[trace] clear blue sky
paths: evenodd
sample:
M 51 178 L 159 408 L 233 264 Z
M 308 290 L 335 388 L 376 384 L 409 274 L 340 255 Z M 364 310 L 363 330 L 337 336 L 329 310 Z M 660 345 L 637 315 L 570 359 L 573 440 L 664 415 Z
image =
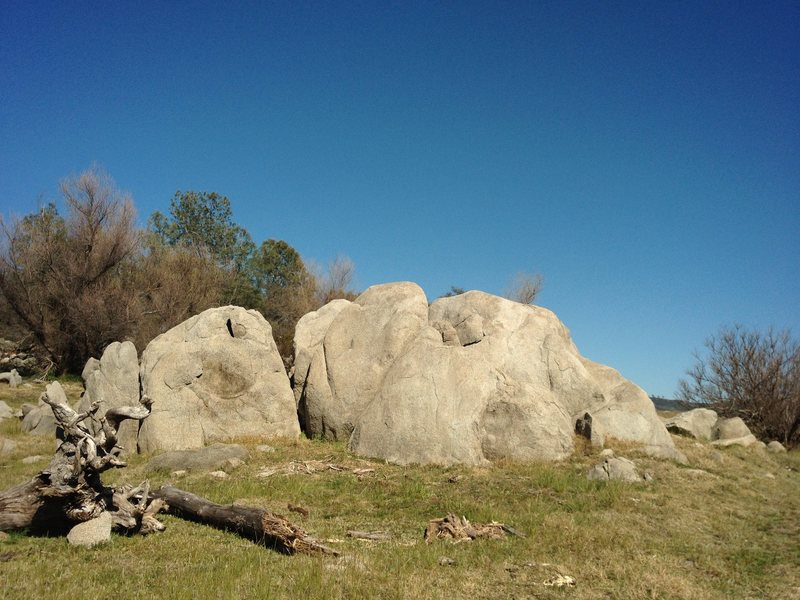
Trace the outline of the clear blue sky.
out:
M 584 355 L 615 367 L 653 394 L 671 396 L 704 338 L 725 323 L 789 327 L 800 336 L 800 2 L 763 2 L 275 2 L 0 2 L 0 213 L 26 214 L 56 194 L 58 180 L 98 162 L 133 196 L 143 223 L 153 210 L 165 211 L 176 189 L 217 191 L 231 197 L 235 217 L 256 239 L 284 238 L 306 257 L 324 262 L 343 252 L 356 262 L 358 287 L 396 280 L 416 280 L 433 299 L 453 286 L 501 293 L 516 271 L 542 272 L 547 283 L 539 301 L 562 317 Z

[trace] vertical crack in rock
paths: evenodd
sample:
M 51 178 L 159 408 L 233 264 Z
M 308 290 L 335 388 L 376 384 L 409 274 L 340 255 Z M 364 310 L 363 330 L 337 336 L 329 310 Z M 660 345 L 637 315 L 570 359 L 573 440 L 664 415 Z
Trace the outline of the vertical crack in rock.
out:
M 232 325 L 231 319 L 229 318 L 226 323 L 227 330 L 231 337 L 235 337 L 233 330 Z

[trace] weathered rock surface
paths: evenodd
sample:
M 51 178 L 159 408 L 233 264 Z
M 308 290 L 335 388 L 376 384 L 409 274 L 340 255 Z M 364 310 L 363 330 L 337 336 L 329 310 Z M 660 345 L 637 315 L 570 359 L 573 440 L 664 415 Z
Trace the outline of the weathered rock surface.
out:
M 743 420 L 739 417 L 733 417 L 731 418 L 722 418 L 718 419 L 713 428 L 713 439 L 718 440 L 727 440 L 745 437 L 752 434 Z
M 668 431 L 677 434 L 695 438 L 701 440 L 711 440 L 713 435 L 715 425 L 718 419 L 717 413 L 713 410 L 701 408 L 697 408 L 679 414 L 666 420 L 665 425 Z
M 42 371 L 49 362 L 40 348 L 36 348 L 33 344 L 27 344 L 20 348 L 17 343 L 0 338 L 0 371 L 8 371 L 15 370 L 22 376 L 30 376 L 37 372 Z
M 493 459 L 558 460 L 572 453 L 575 422 L 589 412 L 591 427 L 587 433 L 597 445 L 610 437 L 637 442 L 664 456 L 679 456 L 646 393 L 612 369 L 581 358 L 564 325 L 550 311 L 477 292 L 437 300 L 429 307 L 422 289 L 414 283 L 395 283 L 371 287 L 353 302 L 322 309 L 298 324 L 295 343 L 298 362 L 294 377 L 299 410 L 304 429 L 309 435 L 348 440 L 354 452 L 399 463 L 478 464 Z
M 786 448 L 778 441 L 774 440 L 769 442 L 766 446 L 767 451 L 774 453 L 783 453 L 787 452 Z
M 726 447 L 736 445 L 746 447 L 752 446 L 758 442 L 757 438 L 752 434 L 743 420 L 739 417 L 734 417 L 730 418 L 719 418 L 713 428 L 712 436 L 713 440 L 712 445 L 719 447 Z
M 217 443 L 207 447 L 197 449 L 169 451 L 154 457 L 146 464 L 145 469 L 149 471 L 161 471 L 165 472 L 182 471 L 208 471 L 218 469 L 230 461 L 235 460 L 243 461 L 247 459 L 249 455 L 247 449 L 240 445 Z
M 340 312 L 351 304 L 348 300 L 337 299 L 314 311 L 303 316 L 296 326 L 294 339 L 295 357 L 293 376 L 293 386 L 297 410 L 301 421 L 306 424 L 307 430 L 313 434 L 336 438 L 335 429 L 329 416 L 326 423 L 324 417 L 331 412 L 330 407 L 334 402 L 328 380 L 323 343 L 326 334 L 332 322 Z
M 50 406 L 40 400 L 38 404 L 32 407 L 25 413 L 26 406 L 23 406 L 24 417 L 21 424 L 22 431 L 35 435 L 55 437 L 56 431 L 56 422 L 55 417 Z
M 112 521 L 112 515 L 108 512 L 103 512 L 98 517 L 74 526 L 67 535 L 68 542 L 72 545 L 90 547 L 102 543 L 110 541 L 111 537 Z
M 587 479 L 605 481 L 613 480 L 629 482 L 643 482 L 646 478 L 640 475 L 634 463 L 626 458 L 620 457 L 608 457 L 603 462 L 598 464 L 591 468 L 587 474 Z
M 736 438 L 731 438 L 715 440 L 710 443 L 717 447 L 727 447 L 736 445 L 744 447 L 748 447 L 759 444 L 759 442 L 755 436 L 750 434 Z
M 259 312 L 232 306 L 206 310 L 154 339 L 143 352 L 140 371 L 143 393 L 153 401 L 152 413 L 141 425 L 138 439 L 140 451 L 172 450 L 203 447 L 209 442 L 245 436 L 271 437 L 276 436 L 297 436 L 300 430 L 292 391 L 268 323 Z
M 11 371 L 7 372 L 0 373 L 0 382 L 6 382 L 11 388 L 15 388 L 23 382 L 21 377 L 16 369 L 12 369 Z
M 11 418 L 14 416 L 14 413 L 5 401 L 0 401 L 0 419 Z
M 108 409 L 124 406 L 136 406 L 140 404 L 139 364 L 136 348 L 132 342 L 113 342 L 104 351 L 100 360 L 90 358 L 82 373 L 85 389 L 83 396 L 78 406 L 78 411 L 86 411 L 94 400 L 100 402 L 97 417 L 104 415 Z M 139 423 L 134 420 L 122 421 L 118 434 L 118 443 L 128 452 L 136 452 Z M 93 434 L 97 434 L 94 421 L 85 422 Z

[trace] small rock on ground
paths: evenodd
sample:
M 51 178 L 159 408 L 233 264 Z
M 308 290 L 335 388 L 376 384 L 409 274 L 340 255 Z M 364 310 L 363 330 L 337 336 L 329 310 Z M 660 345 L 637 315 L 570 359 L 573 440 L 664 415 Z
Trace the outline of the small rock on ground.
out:
M 14 413 L 5 401 L 0 401 L 0 419 L 8 418 L 12 418 Z
M 587 478 L 591 480 L 617 480 L 631 482 L 640 482 L 644 480 L 652 479 L 652 476 L 648 479 L 640 475 L 633 462 L 622 457 L 608 457 L 603 462 L 596 465 L 587 473 Z
M 247 449 L 240 445 L 218 443 L 204 448 L 187 450 L 170 451 L 152 458 L 145 467 L 147 471 L 165 471 L 170 472 L 178 470 L 198 471 L 209 470 L 217 470 L 221 468 L 231 459 L 247 460 L 248 456 Z
M 226 472 L 222 471 L 214 471 L 209 473 L 209 476 L 220 480 L 228 478 L 229 476 Z
M 45 459 L 45 457 L 40 455 L 32 455 L 34 456 L 29 456 L 22 459 L 21 462 L 24 464 L 32 464 L 41 461 Z
M 783 453 L 787 452 L 786 448 L 778 440 L 774 440 L 767 443 L 766 447 L 769 452 L 776 453 Z
M 110 541 L 111 537 L 112 518 L 110 512 L 103 512 L 99 517 L 83 523 L 78 524 L 71 529 L 67 536 L 67 540 L 71 545 L 75 545 L 89 547 L 102 543 Z

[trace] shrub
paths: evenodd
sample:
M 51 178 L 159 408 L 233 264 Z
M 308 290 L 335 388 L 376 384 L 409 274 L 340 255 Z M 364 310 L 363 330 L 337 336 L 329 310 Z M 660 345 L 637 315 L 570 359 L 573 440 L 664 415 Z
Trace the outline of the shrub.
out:
M 725 327 L 705 342 L 706 352 L 703 356 L 696 354 L 697 363 L 688 372 L 688 379 L 679 382 L 680 398 L 685 402 L 710 408 L 725 416 L 740 416 L 755 434 L 765 439 L 777 439 L 790 446 L 800 442 L 800 345 L 787 330 L 776 332 L 771 329 L 764 333 L 736 325 Z

